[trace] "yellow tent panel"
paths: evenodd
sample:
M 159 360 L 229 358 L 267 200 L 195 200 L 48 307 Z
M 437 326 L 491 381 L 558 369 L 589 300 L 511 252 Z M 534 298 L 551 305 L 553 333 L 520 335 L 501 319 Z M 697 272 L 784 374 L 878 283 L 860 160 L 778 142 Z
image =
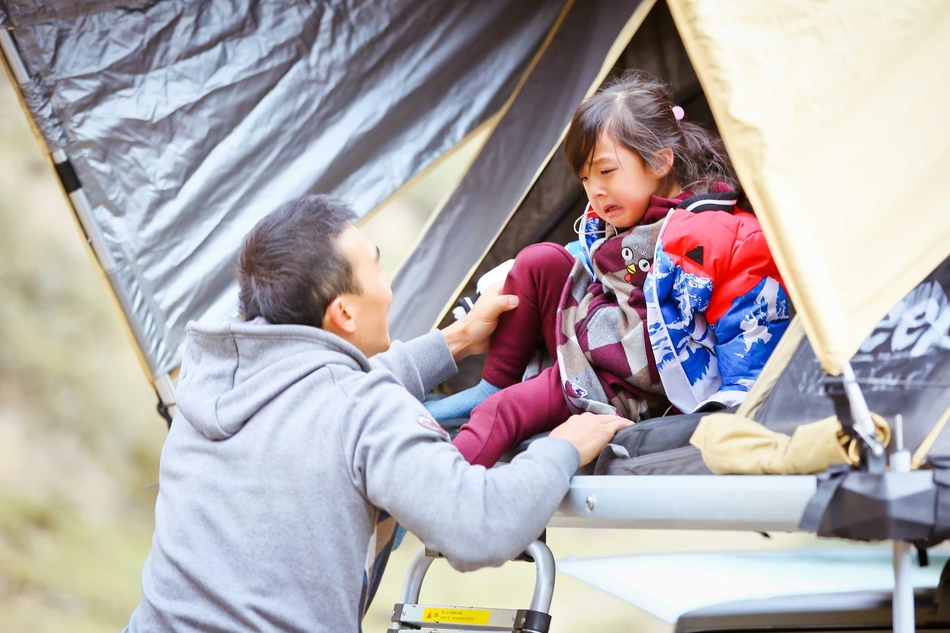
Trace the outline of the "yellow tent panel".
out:
M 767 2 L 736 2 L 732 0 L 669 0 L 670 9 L 704 89 L 730 155 L 760 219 L 785 280 L 823 369 L 836 375 L 887 311 L 950 254 L 950 56 L 950 4 L 942 0 L 910 0 L 868 3 L 860 0 L 771 0 Z

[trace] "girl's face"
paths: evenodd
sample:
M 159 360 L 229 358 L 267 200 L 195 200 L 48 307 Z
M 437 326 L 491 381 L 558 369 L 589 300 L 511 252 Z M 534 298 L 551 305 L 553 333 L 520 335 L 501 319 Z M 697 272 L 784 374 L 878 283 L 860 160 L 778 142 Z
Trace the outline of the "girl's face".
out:
M 657 173 L 636 154 L 606 135 L 601 133 L 586 168 L 587 172 L 578 174 L 595 212 L 603 220 L 619 229 L 625 229 L 634 226 L 642 220 L 648 208 L 651 195 L 658 194 L 662 179 L 669 171 L 672 164 L 672 151 L 669 151 L 669 162 L 662 173 Z

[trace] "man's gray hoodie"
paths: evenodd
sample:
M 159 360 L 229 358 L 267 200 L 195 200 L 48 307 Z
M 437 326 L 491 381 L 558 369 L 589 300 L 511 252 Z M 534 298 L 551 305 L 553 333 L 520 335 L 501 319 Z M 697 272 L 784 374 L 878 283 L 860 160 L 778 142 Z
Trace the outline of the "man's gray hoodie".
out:
M 162 453 L 153 543 L 142 573 L 143 599 L 131 617 L 128 631 L 359 631 L 365 568 L 374 555 L 376 525 L 382 511 L 387 512 L 460 570 L 500 564 L 519 553 L 542 531 L 565 493 L 579 461 L 577 450 L 567 441 L 549 438 L 536 442 L 509 464 L 491 470 L 467 464 L 420 403 L 427 390 L 457 371 L 442 334 L 434 332 L 375 356 L 372 362 L 343 339 L 314 327 L 271 325 L 259 319 L 248 323 L 235 320 L 216 330 L 190 324 L 177 391 L 178 409 Z

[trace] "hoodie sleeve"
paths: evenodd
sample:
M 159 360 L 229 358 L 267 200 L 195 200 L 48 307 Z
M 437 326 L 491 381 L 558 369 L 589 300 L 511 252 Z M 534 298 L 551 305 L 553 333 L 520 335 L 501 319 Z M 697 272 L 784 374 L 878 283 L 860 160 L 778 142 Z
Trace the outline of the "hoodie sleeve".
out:
M 420 403 L 414 401 L 386 372 L 369 372 L 359 386 L 351 385 L 346 392 L 363 395 L 348 400 L 350 422 L 345 429 L 344 447 L 353 482 L 372 504 L 387 511 L 431 548 L 440 551 L 456 569 L 466 571 L 489 565 L 500 565 L 523 551 L 531 541 L 540 535 L 569 488 L 570 479 L 580 463 L 577 451 L 569 442 L 551 437 L 537 441 L 509 464 L 488 470 L 468 464 Z
M 393 341 L 390 349 L 371 358 L 369 363 L 375 368 L 383 368 L 392 373 L 402 385 L 408 391 L 418 400 L 423 400 L 426 393 L 443 381 L 455 375 L 458 368 L 440 331 L 434 331 L 407 342 Z

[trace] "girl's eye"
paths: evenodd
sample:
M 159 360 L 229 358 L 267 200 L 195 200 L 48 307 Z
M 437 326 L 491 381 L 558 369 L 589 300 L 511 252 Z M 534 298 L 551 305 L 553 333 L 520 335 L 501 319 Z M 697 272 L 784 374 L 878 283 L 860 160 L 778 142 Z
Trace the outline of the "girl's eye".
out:
M 580 177 L 579 179 L 581 183 L 585 183 L 588 179 L 587 177 Z
M 607 175 L 611 173 L 615 169 L 608 169 L 604 170 L 601 170 L 601 175 Z

